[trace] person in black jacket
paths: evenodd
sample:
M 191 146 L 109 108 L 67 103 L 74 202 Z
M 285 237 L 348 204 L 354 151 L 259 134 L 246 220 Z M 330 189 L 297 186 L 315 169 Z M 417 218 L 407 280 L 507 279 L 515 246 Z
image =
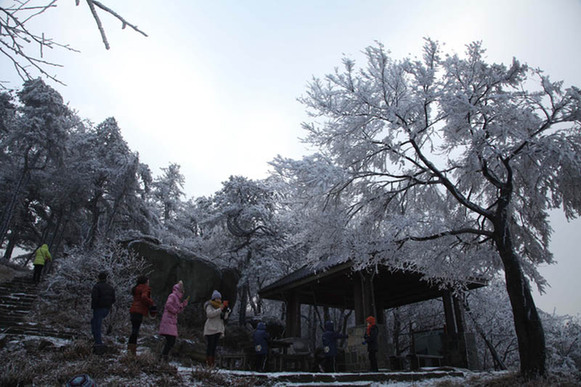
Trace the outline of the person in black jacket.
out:
M 95 343 L 95 348 L 103 346 L 101 330 L 103 320 L 109 313 L 112 306 L 116 302 L 114 288 L 106 282 L 108 276 L 106 272 L 101 272 L 98 276 L 98 282 L 93 287 L 91 295 L 91 307 L 93 311 L 93 317 L 91 320 L 91 328 Z
M 337 345 L 337 339 L 346 339 L 348 336 L 335 331 L 334 328 L 334 323 L 331 321 L 325 321 L 325 330 L 322 336 L 323 349 L 324 355 L 323 368 L 325 372 L 336 372 L 336 357 L 338 352 Z
M 370 365 L 370 372 L 378 372 L 378 367 L 376 354 L 378 350 L 378 328 L 376 325 L 376 320 L 373 316 L 369 316 L 366 320 L 367 324 L 366 332 L 364 335 L 364 340 L 363 344 L 367 344 L 367 348 L 369 357 Z

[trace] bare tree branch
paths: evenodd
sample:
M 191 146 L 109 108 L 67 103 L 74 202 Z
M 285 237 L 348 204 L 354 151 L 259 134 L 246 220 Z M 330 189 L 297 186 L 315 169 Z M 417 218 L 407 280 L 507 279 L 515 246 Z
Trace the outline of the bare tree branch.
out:
M 46 49 L 61 48 L 71 51 L 80 52 L 67 44 L 63 44 L 55 41 L 51 37 L 46 37 L 44 32 L 36 33 L 27 28 L 27 23 L 35 17 L 45 14 L 49 9 L 56 8 L 56 0 L 50 0 L 44 5 L 30 5 L 30 0 L 13 0 L 12 4 L 7 6 L 0 6 L 0 55 L 4 55 L 12 63 L 17 74 L 23 81 L 31 79 L 39 74 L 53 81 L 65 85 L 55 75 L 49 72 L 50 67 L 63 67 L 59 64 L 43 59 Z M 114 11 L 100 2 L 93 0 L 86 0 L 103 40 L 106 49 L 110 48 L 104 28 L 98 15 L 98 10 L 104 11 L 121 21 L 123 30 L 127 25 L 135 31 L 147 37 L 145 33 Z M 79 5 L 81 0 L 76 0 L 74 4 Z M 0 88 L 5 88 L 1 82 Z M 36 50 L 38 54 L 31 54 Z

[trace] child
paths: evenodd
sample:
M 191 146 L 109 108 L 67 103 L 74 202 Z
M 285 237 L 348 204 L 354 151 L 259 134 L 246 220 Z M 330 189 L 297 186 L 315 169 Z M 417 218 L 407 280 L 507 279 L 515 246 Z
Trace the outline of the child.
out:
M 259 322 L 256 329 L 253 334 L 253 338 L 255 353 L 255 370 L 258 372 L 264 372 L 265 368 L 266 360 L 268 352 L 268 341 L 270 337 L 268 332 L 266 330 L 266 324 L 262 322 Z
M 348 336 L 335 331 L 334 330 L 334 323 L 331 321 L 327 321 L 325 324 L 325 330 L 322 336 L 323 348 L 324 355 L 323 368 L 325 372 L 337 372 L 335 367 L 337 352 L 337 339 L 346 339 Z
M 363 344 L 367 344 L 367 347 L 370 364 L 370 372 L 377 372 L 378 368 L 376 354 L 378 350 L 378 344 L 377 339 L 378 333 L 378 329 L 376 325 L 376 321 L 373 316 L 369 316 L 366 320 L 367 324 L 366 332 L 364 336 L 364 340 Z

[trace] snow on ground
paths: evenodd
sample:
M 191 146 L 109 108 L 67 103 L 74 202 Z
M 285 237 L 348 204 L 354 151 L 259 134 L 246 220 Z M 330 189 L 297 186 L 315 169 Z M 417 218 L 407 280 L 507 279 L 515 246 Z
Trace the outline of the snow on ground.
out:
M 463 369 L 457 371 L 464 373 L 464 377 L 449 376 L 439 377 L 421 380 L 403 381 L 390 380 L 383 382 L 372 381 L 366 380 L 366 373 L 327 373 L 324 375 L 339 378 L 346 375 L 360 375 L 360 381 L 345 381 L 323 382 L 319 381 L 309 382 L 299 382 L 295 383 L 284 380 L 280 380 L 285 377 L 308 373 L 286 372 L 277 372 L 259 373 L 251 371 L 244 371 L 217 369 L 216 372 L 223 375 L 227 378 L 246 377 L 250 378 L 255 377 L 266 378 L 272 380 L 271 386 L 275 387 L 298 386 L 319 386 L 323 385 L 334 386 L 359 386 L 382 387 L 386 386 L 393 387 L 428 387 L 440 385 L 447 382 L 451 385 L 468 385 L 467 379 L 472 379 L 473 382 L 477 380 L 481 383 L 491 379 L 495 379 L 512 373 L 508 371 L 484 372 L 475 372 Z M 421 371 L 415 372 L 390 372 L 389 374 L 396 377 L 400 374 L 411 378 L 414 374 L 419 379 L 425 376 L 426 371 L 430 371 L 436 374 L 439 372 L 435 369 L 422 369 Z M 196 367 L 184 367 L 177 364 L 178 373 L 188 378 Z M 203 381 L 198 384 L 194 384 L 194 386 L 203 386 Z

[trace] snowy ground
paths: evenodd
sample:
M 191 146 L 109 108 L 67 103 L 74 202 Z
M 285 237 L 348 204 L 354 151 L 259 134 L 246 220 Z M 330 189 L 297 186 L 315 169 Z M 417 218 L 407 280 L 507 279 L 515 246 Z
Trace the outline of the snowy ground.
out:
M 487 380 L 497 379 L 513 374 L 507 371 L 495 372 L 474 372 L 466 370 L 459 370 L 466 376 L 460 377 L 446 376 L 422 380 L 408 381 L 398 381 L 390 380 L 383 382 L 372 381 L 366 380 L 366 373 L 327 373 L 326 376 L 339 379 L 346 376 L 354 376 L 358 377 L 359 381 L 346 381 L 324 382 L 317 381 L 311 382 L 292 382 L 280 380 L 290 376 L 303 375 L 306 373 L 279 372 L 265 373 L 259 373 L 248 371 L 220 370 L 215 370 L 217 374 L 221 375 L 226 379 L 232 380 L 232 385 L 236 385 L 235 379 L 247 377 L 251 379 L 257 377 L 261 380 L 271 380 L 267 384 L 274 387 L 295 386 L 358 386 L 381 387 L 385 386 L 396 387 L 406 387 L 463 386 L 478 384 L 486 384 Z M 427 370 L 438 374 L 437 369 L 426 369 L 419 372 L 389 372 L 389 374 L 395 377 L 399 374 L 415 379 L 421 379 Z M 183 367 L 176 364 L 178 372 L 187 379 L 196 368 L 187 367 Z M 193 386 L 206 386 L 205 382 L 201 381 Z

